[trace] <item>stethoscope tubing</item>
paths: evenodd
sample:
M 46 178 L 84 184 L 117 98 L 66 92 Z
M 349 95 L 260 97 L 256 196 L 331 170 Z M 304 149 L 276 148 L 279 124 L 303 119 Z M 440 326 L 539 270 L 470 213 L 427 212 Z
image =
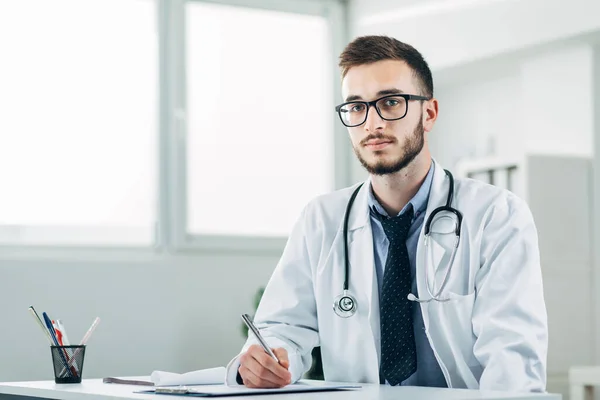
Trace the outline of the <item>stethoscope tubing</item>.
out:
M 453 248 L 448 267 L 445 273 L 440 287 L 434 295 L 429 284 L 429 273 L 427 265 L 431 263 L 425 262 L 425 280 L 428 293 L 430 297 L 427 299 L 419 299 L 411 293 L 407 296 L 409 300 L 424 303 L 432 301 L 445 302 L 451 300 L 450 298 L 443 298 L 441 296 L 448 281 L 454 260 L 460 241 L 460 234 L 462 223 L 462 213 L 451 206 L 454 193 L 454 178 L 450 171 L 444 170 L 446 175 L 449 179 L 449 187 L 446 204 L 433 210 L 425 222 L 424 231 L 425 257 L 427 258 L 429 254 L 427 250 L 431 233 L 431 226 L 436 215 L 441 212 L 449 212 L 455 215 L 457 219 L 455 230 L 456 241 Z M 346 318 L 354 314 L 356 310 L 356 300 L 348 293 L 349 287 L 349 269 L 348 226 L 351 209 L 356 197 L 364 183 L 361 183 L 354 191 L 351 196 L 346 207 L 343 226 L 344 246 L 345 275 L 343 289 L 343 294 L 338 296 L 334 301 L 334 311 L 341 317 Z M 351 311 L 346 311 L 340 304 L 343 298 L 352 302 Z M 435 291 L 435 275 L 432 283 L 434 284 L 433 291 Z

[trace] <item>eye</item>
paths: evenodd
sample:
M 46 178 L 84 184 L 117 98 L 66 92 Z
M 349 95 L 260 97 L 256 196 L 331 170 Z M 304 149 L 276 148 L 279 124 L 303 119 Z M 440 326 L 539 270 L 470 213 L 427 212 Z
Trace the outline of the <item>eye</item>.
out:
M 350 112 L 354 113 L 358 112 L 362 112 L 364 109 L 364 104 L 357 103 L 357 104 L 350 105 Z
M 399 101 L 395 99 L 391 98 L 385 100 L 384 105 L 387 107 L 394 107 L 398 105 L 399 103 Z

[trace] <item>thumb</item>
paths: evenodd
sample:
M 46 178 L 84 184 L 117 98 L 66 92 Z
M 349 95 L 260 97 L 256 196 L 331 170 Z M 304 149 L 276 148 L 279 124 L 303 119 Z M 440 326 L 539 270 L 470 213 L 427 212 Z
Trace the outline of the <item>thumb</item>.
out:
M 287 369 L 289 368 L 289 364 L 288 353 L 284 348 L 276 348 L 272 349 L 274 353 L 278 359 L 280 365 Z

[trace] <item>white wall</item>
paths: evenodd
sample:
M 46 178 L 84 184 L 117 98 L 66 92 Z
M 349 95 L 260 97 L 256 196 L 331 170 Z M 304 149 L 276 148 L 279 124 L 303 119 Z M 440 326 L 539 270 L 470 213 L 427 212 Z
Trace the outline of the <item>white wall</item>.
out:
M 550 52 L 527 58 L 522 62 L 520 82 L 522 95 L 522 110 L 527 152 L 534 153 L 574 155 L 589 157 L 593 155 L 593 102 L 594 98 L 593 85 L 593 49 L 589 44 L 555 49 Z
M 367 34 L 388 34 L 413 45 L 424 53 L 434 70 L 460 66 L 476 61 L 492 58 L 499 55 L 592 33 L 600 30 L 600 2 L 593 0 L 436 0 L 420 1 L 352 0 L 350 4 L 350 31 L 352 37 Z
M 225 365 L 239 351 L 243 342 L 240 313 L 253 313 L 253 299 L 256 290 L 266 283 L 280 255 L 225 254 L 157 257 L 131 254 L 114 255 L 109 258 L 101 253 L 87 257 L 66 255 L 53 261 L 11 261 L 3 258 L 0 252 L 1 272 L 0 293 L 3 327 L 0 331 L 0 381 L 54 379 L 48 343 L 26 309 L 32 304 L 40 312 L 47 311 L 51 317 L 63 319 L 71 340 L 78 341 L 97 315 L 102 319 L 87 348 L 84 369 L 84 377 L 147 375 L 156 369 L 184 372 L 200 368 Z
M 592 171 L 591 157 L 587 157 L 547 154 L 527 155 L 527 181 L 529 189 L 528 201 L 538 229 L 540 251 L 549 329 L 548 378 L 548 390 L 568 394 L 567 377 L 569 366 L 594 364 L 596 359 L 593 351 L 597 342 L 594 320 L 598 318 L 593 295 L 596 287 L 593 280 L 592 255 L 592 217 L 594 210 L 591 181 Z
M 488 76 L 486 80 L 475 80 L 454 85 L 444 85 L 436 89 L 440 110 L 438 121 L 430 137 L 430 145 L 433 156 L 447 168 L 454 169 L 459 161 L 470 158 L 480 158 L 490 156 L 498 156 L 520 161 L 524 155 L 523 128 L 520 122 L 521 98 L 519 94 L 519 77 L 516 71 L 509 70 L 498 74 Z M 522 180 L 518 174 L 513 181 L 515 193 L 522 194 Z

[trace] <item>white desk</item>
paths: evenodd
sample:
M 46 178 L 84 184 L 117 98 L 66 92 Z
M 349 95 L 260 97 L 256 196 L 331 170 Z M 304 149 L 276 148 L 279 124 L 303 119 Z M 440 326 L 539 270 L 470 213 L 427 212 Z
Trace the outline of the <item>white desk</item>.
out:
M 307 398 L 315 400 L 335 399 L 385 400 L 399 399 L 416 400 L 550 400 L 560 400 L 561 396 L 557 394 L 539 394 L 496 392 L 487 392 L 459 389 L 447 389 L 416 387 L 393 387 L 382 385 L 363 385 L 362 389 L 350 391 L 335 391 L 310 393 L 254 395 L 246 397 L 252 400 L 295 400 Z M 176 396 L 145 394 L 135 394 L 134 391 L 143 390 L 148 387 L 113 384 L 104 384 L 101 379 L 84 379 L 81 384 L 56 384 L 52 381 L 16 382 L 0 383 L 0 400 L 8 399 L 15 400 L 28 398 L 39 399 L 74 400 L 127 400 L 131 399 L 154 400 L 181 400 L 186 397 Z M 234 400 L 242 397 L 224 397 Z

